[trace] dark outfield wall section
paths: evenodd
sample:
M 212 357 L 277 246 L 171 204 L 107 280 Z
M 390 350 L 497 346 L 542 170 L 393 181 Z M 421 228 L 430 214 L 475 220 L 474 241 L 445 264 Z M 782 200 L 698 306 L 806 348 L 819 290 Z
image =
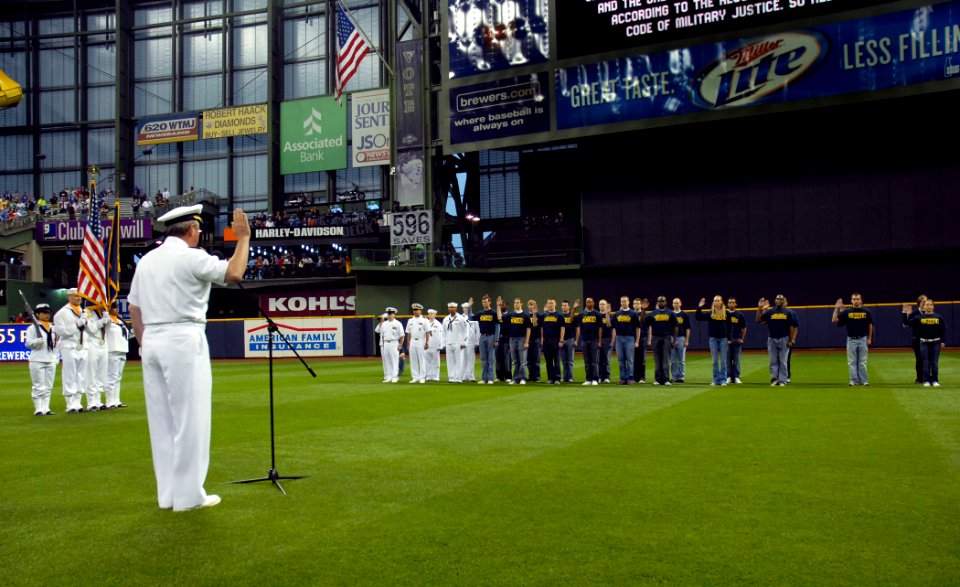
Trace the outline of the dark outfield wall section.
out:
M 843 348 L 845 344 L 845 330 L 837 327 L 831 323 L 832 308 L 799 308 L 800 331 L 797 348 Z M 212 358 L 243 358 L 243 321 L 212 321 L 207 324 L 207 335 Z M 876 330 L 873 347 L 907 347 L 912 343 L 909 331 L 902 328 L 900 308 L 892 306 L 876 307 L 867 306 L 873 312 Z M 364 356 L 371 357 L 377 354 L 377 339 L 374 331 L 376 320 L 369 318 L 343 319 L 343 347 L 345 356 Z M 960 344 L 960 304 L 940 304 L 936 311 L 945 317 L 948 327 L 947 346 L 951 347 Z M 744 311 L 748 320 L 748 333 L 745 347 L 751 349 L 766 349 L 767 328 L 754 322 L 755 311 Z M 708 349 L 705 324 L 694 321 L 690 349 Z M 130 356 L 137 356 L 134 349 Z
M 792 286 L 788 294 L 793 304 L 824 304 L 857 288 L 875 300 L 911 299 L 934 284 L 945 286 L 932 296 L 954 297 L 955 286 L 946 291 L 947 268 L 954 278 L 960 244 L 960 198 L 956 197 L 959 176 L 955 153 L 926 138 L 937 133 L 954 134 L 958 124 L 955 110 L 957 91 L 918 97 L 635 132 L 582 141 L 578 148 L 586 262 L 585 292 L 609 278 L 648 277 L 622 268 L 629 265 L 660 274 L 710 272 L 690 291 L 729 292 L 745 281 L 771 288 Z M 838 280 L 845 282 L 839 292 L 831 286 Z M 794 283 L 783 284 L 796 272 Z

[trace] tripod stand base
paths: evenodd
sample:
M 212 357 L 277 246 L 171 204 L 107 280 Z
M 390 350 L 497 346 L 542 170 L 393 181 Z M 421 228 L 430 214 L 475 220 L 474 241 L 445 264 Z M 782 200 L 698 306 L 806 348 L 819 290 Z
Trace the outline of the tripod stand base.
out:
M 301 479 L 307 476 L 281 476 L 276 469 L 269 469 L 266 477 L 257 478 L 227 482 L 222 484 L 246 484 L 271 481 L 285 496 L 287 494 L 278 480 L 295 479 Z

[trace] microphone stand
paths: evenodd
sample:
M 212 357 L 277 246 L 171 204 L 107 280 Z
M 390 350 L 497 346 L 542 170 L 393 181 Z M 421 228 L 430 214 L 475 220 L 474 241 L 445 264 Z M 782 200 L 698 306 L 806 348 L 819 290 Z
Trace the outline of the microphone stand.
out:
M 275 322 L 263 309 L 260 304 L 256 304 L 260 315 L 266 320 L 269 335 L 268 346 L 269 381 L 270 423 L 271 466 L 266 475 L 268 476 L 227 482 L 223 484 L 246 484 L 271 481 L 285 496 L 286 493 L 279 481 L 289 479 L 300 479 L 307 476 L 281 476 L 276 467 L 275 444 L 274 392 L 274 381 L 273 356 L 274 334 L 278 335 L 299 360 L 312 377 L 316 378 L 317 376 L 313 369 L 308 365 L 279 329 Z M 239 281 L 237 285 L 242 291 L 247 292 Z

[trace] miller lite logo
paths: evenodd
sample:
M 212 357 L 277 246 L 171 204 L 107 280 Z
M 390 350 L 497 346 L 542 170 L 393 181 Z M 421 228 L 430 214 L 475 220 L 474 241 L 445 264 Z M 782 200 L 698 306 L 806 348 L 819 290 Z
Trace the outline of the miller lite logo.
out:
M 814 31 L 785 33 L 754 39 L 726 53 L 701 71 L 693 87 L 693 102 L 704 109 L 716 109 L 745 106 L 757 103 L 767 96 L 786 87 L 820 62 L 826 53 L 827 43 L 826 38 Z

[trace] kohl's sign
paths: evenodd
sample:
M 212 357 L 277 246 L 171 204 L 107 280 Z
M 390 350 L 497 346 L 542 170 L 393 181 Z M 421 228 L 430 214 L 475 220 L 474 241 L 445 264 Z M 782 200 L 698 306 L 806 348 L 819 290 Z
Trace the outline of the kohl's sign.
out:
M 260 303 L 263 310 L 272 317 L 334 316 L 351 316 L 356 314 L 355 303 L 356 293 L 352 288 L 347 290 L 330 290 L 306 292 L 280 293 L 269 293 L 261 294 Z

